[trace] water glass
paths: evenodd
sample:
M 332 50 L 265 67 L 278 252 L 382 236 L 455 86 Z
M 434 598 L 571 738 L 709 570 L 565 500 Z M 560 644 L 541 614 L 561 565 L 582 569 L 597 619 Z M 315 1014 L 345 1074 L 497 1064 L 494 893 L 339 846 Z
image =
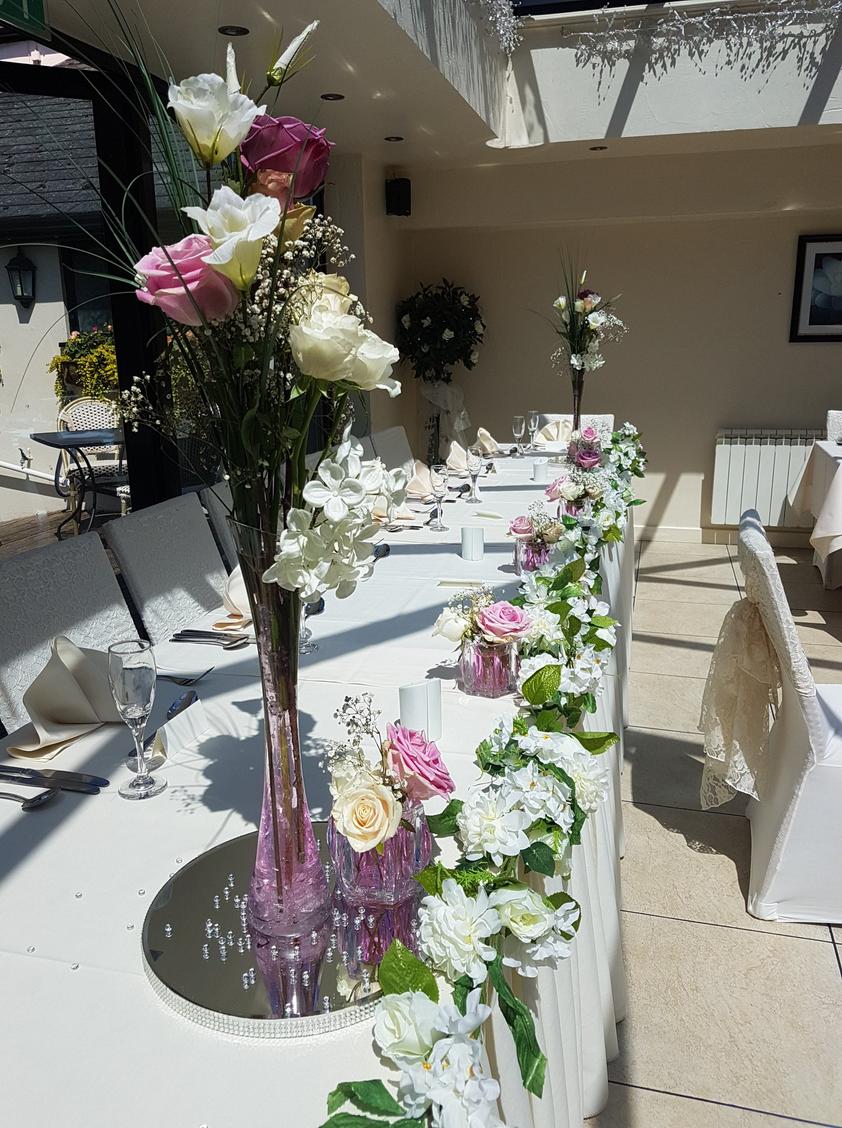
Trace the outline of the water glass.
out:
M 535 447 L 535 437 L 539 427 L 540 413 L 534 410 L 530 410 L 527 414 L 527 427 L 530 439 L 530 447 Z
M 512 428 L 513 436 L 516 443 L 516 456 L 521 456 L 521 441 L 525 432 L 525 417 L 517 415 L 513 417 Z
M 446 464 L 438 463 L 430 467 L 432 492 L 436 502 L 436 514 L 434 520 L 427 526 L 433 531 L 447 531 L 447 527 L 442 523 L 443 501 L 447 493 L 448 483 L 448 470 Z
M 484 462 L 483 453 L 479 446 L 470 446 L 467 452 L 467 467 L 470 478 L 471 486 L 471 490 L 469 495 L 465 500 L 470 503 L 479 503 L 481 500 L 477 492 L 477 479 L 482 470 Z
M 143 738 L 146 725 L 154 701 L 157 671 L 151 644 L 144 640 L 132 639 L 115 643 L 108 648 L 109 682 L 117 710 L 131 732 L 136 748 L 136 773 L 131 781 L 118 789 L 124 799 L 137 800 L 149 798 L 163 791 L 167 785 L 166 779 L 154 777 L 148 772 Z

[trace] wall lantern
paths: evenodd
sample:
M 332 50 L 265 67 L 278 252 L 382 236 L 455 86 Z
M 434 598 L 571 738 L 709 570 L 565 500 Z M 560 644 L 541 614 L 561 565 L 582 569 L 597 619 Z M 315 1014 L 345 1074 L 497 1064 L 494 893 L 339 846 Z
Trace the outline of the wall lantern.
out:
M 20 246 L 16 255 L 6 265 L 13 299 L 25 309 L 29 308 L 35 300 L 35 288 L 36 266 L 23 252 Z

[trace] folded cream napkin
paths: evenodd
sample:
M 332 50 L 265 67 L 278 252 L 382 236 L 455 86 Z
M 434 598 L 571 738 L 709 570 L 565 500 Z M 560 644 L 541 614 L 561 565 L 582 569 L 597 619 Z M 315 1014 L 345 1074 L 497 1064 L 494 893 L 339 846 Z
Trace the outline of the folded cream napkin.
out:
M 540 428 L 535 437 L 535 446 L 541 446 L 548 442 L 569 442 L 572 432 L 572 426 L 570 421 L 566 419 L 552 421 L 541 428 Z
M 397 521 L 418 521 L 420 516 L 404 503 L 393 507 L 392 520 Z M 376 499 L 372 512 L 374 520 L 385 521 L 389 519 L 388 507 L 385 499 L 382 495 Z
M 251 613 L 247 593 L 241 569 L 238 564 L 228 577 L 223 594 L 223 605 L 227 613 L 226 617 L 213 624 L 213 629 L 236 631 L 251 625 Z
M 32 722 L 20 730 L 15 744 L 6 748 L 13 757 L 51 758 L 76 739 L 96 729 L 105 723 L 121 722 L 110 691 L 107 654 L 97 650 L 81 648 L 64 636 L 58 636 L 52 643 L 50 659 L 23 696 L 23 702 Z
M 496 454 L 500 452 L 500 446 L 487 429 L 479 427 L 477 433 L 477 438 L 476 443 L 485 454 Z
M 467 474 L 467 454 L 465 450 L 456 440 L 451 442 L 450 451 L 446 461 L 448 469 L 458 474 Z
M 432 495 L 432 483 L 429 469 L 423 461 L 416 460 L 414 464 L 414 473 L 406 488 L 407 497 L 422 498 L 426 498 Z

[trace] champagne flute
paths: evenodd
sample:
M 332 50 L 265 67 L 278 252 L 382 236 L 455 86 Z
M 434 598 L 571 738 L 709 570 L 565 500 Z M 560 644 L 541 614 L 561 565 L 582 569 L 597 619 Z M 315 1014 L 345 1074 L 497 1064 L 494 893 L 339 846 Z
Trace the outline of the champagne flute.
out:
M 481 500 L 477 491 L 477 481 L 478 477 L 481 472 L 484 462 L 482 450 L 479 446 L 475 445 L 468 448 L 467 455 L 467 467 L 470 478 L 471 486 L 471 490 L 469 495 L 465 500 L 470 503 L 479 503 Z
M 147 768 L 143 737 L 154 699 L 157 673 L 155 659 L 149 642 L 137 638 L 115 643 L 108 648 L 108 666 L 111 691 L 119 714 L 129 728 L 135 743 L 137 770 L 132 780 L 118 789 L 124 799 L 135 800 L 145 799 L 158 794 L 166 788 L 168 780 L 151 776 Z
M 525 430 L 525 418 L 519 415 L 513 416 L 512 427 L 512 431 L 516 446 L 516 456 L 521 456 L 521 443 Z
M 316 604 L 304 603 L 302 600 L 300 611 L 299 650 L 299 654 L 310 654 L 319 651 L 319 644 L 313 640 L 313 635 L 312 630 L 306 625 L 306 620 L 311 612 L 310 609 Z
M 535 448 L 535 437 L 538 430 L 540 415 L 539 411 L 531 410 L 527 413 L 527 427 L 530 439 L 529 448 Z
M 448 470 L 446 464 L 438 463 L 430 467 L 430 472 L 433 495 L 436 501 L 436 514 L 434 519 L 428 526 L 430 530 L 439 532 L 448 530 L 442 521 L 443 501 L 447 493 L 448 481 Z

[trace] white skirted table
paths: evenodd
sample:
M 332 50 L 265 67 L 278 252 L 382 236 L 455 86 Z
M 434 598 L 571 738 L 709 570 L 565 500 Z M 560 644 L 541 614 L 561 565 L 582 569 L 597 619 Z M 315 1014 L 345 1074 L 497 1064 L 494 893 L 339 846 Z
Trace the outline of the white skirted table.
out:
M 10 1123 L 30 1124 L 34 1099 L 43 1120 L 71 1128 L 139 1128 L 149 1121 L 195 1128 L 274 1128 L 292 1113 L 299 1128 L 315 1128 L 326 1119 L 326 1094 L 341 1080 L 388 1076 L 373 1050 L 370 1021 L 320 1036 L 281 1041 L 248 1040 L 209 1031 L 163 1007 L 146 981 L 140 949 L 140 931 L 149 902 L 171 873 L 208 848 L 254 828 L 263 782 L 262 710 L 255 649 L 226 651 L 200 646 L 161 644 L 155 651 L 161 669 L 191 671 L 216 667 L 197 687 L 211 727 L 208 734 L 164 764 L 168 790 L 146 803 L 126 804 L 115 790 L 129 775 L 124 760 L 131 740 L 123 726 L 106 726 L 69 746 L 52 766 L 106 775 L 113 786 L 97 797 L 62 794 L 59 801 L 30 816 L 5 803 L 0 810 L 0 980 L 10 1031 L 5 1048 L 4 1110 Z M 309 621 L 320 650 L 302 659 L 300 705 L 307 792 L 315 819 L 327 818 L 330 802 L 323 760 L 324 743 L 341 735 L 333 714 L 347 693 L 371 692 L 386 721 L 398 716 L 398 686 L 432 676 L 443 678 L 443 752 L 460 794 L 475 776 L 474 750 L 513 701 L 470 698 L 456 689 L 453 645 L 431 635 L 434 619 L 461 580 L 473 579 L 510 589 L 515 582 L 505 524 L 541 495 L 528 460 L 504 463 L 483 488 L 483 505 L 447 504 L 447 534 L 408 530 L 387 536 L 393 551 L 376 565 L 375 575 L 348 600 L 328 599 L 325 614 Z M 494 1017 L 488 1051 L 502 1086 L 501 1114 L 512 1128 L 578 1128 L 584 1117 L 596 1114 L 607 1100 L 607 1061 L 618 1053 L 615 1024 L 624 1017 L 625 985 L 620 944 L 618 859 L 623 845 L 618 776 L 622 757 L 616 748 L 611 755 L 611 791 L 604 805 L 586 822 L 582 844 L 573 849 L 573 894 L 582 904 L 583 918 L 570 960 L 517 987 L 535 1011 L 537 1036 L 549 1059 L 543 1100 L 532 1099 L 522 1088 L 508 1028 Z M 632 544 L 630 535 L 602 561 L 612 611 L 624 624 L 614 663 L 588 728 L 622 730 L 631 606 Z M 487 528 L 485 557 L 474 565 L 460 559 L 460 527 L 481 522 Z M 150 726 L 159 724 L 177 688 L 160 681 Z
M 842 586 L 842 472 L 842 445 L 831 441 L 817 441 L 813 445 L 799 477 L 791 489 L 788 499 L 793 512 L 812 515 L 817 519 L 809 541 L 814 549 L 814 562 L 821 572 L 825 588 L 831 589 Z

